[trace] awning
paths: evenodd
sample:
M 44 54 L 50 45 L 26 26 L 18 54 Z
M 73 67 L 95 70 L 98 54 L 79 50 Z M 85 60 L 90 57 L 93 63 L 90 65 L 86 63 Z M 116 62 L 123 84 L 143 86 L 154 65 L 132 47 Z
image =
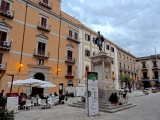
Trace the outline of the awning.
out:
M 151 82 L 152 81 L 156 82 L 160 82 L 160 80 L 157 79 L 153 80 L 147 80 L 149 79 L 145 80 L 146 79 L 142 80 L 138 80 L 138 81 L 145 82 Z

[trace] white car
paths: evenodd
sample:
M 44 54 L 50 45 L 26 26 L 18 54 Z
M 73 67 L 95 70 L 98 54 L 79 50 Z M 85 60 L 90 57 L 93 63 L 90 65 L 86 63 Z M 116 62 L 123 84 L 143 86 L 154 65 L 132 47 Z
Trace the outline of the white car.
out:
M 145 90 L 155 90 L 155 88 L 153 87 L 149 88 L 145 88 Z

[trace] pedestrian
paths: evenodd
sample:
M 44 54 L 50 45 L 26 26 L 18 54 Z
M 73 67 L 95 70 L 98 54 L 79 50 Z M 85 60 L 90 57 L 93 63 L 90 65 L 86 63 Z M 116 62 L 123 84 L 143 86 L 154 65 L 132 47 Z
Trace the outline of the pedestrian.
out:
M 109 100 L 113 105 L 114 99 L 114 93 L 111 93 L 110 98 L 109 96 Z
M 127 91 L 126 87 L 124 87 L 123 98 L 125 101 L 128 100 L 127 95 L 128 89 Z
M 114 106 L 116 106 L 118 102 L 119 98 L 117 95 L 116 91 L 113 96 L 113 100 Z
M 0 94 L 0 98 L 4 98 L 3 97 L 4 90 L 2 90 Z

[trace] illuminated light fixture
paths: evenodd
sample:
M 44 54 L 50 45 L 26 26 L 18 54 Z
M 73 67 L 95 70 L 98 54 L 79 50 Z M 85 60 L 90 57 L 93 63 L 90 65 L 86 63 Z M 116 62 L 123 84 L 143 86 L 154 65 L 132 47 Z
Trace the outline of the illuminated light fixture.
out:
M 58 72 L 61 71 L 61 68 L 58 68 Z
M 23 64 L 21 62 L 20 67 L 23 67 Z

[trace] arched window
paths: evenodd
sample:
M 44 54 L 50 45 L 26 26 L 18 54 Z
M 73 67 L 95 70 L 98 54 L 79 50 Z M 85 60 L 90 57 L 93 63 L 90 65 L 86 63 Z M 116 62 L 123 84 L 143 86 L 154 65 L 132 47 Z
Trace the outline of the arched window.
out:
M 67 87 L 68 86 L 69 87 L 73 87 L 73 82 L 74 81 L 70 80 L 69 79 Z

